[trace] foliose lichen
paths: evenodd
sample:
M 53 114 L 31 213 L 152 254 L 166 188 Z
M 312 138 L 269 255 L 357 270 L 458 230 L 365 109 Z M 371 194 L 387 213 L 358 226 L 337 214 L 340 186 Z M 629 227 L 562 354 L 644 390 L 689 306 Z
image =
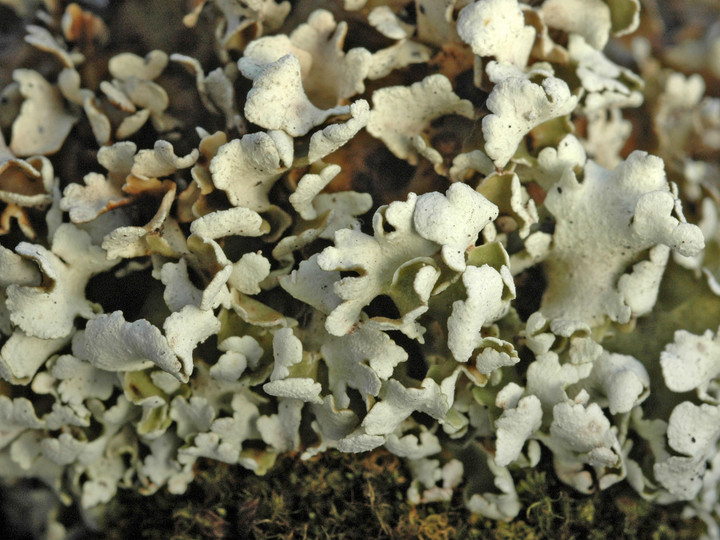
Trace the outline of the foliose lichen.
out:
M 0 479 L 39 478 L 63 504 L 79 503 L 86 523 L 96 525 L 118 490 L 186 492 L 203 457 L 264 474 L 289 452 L 305 460 L 332 449 L 355 453 L 385 450 L 404 460 L 412 476 L 407 496 L 413 504 L 449 501 L 460 491 L 468 510 L 494 520 L 512 521 L 521 509 L 517 472 L 550 462 L 559 480 L 586 494 L 625 482 L 650 502 L 686 504 L 685 514 L 704 520 L 709 538 L 720 538 L 720 390 L 719 299 L 720 109 L 717 31 L 710 29 L 704 41 L 654 54 L 646 37 L 619 37 L 652 31 L 641 24 L 639 0 L 334 2 L 313 11 L 311 2 L 193 0 L 181 20 L 198 39 L 197 49 L 122 51 L 111 46 L 119 15 L 100 3 L 2 1 L 29 22 L 25 46 L 35 60 L 0 79 Z M 646 339 L 645 326 L 675 294 L 674 307 L 705 303 L 692 325 L 679 316 L 653 327 L 653 346 L 641 352 L 631 341 Z M 44 515 L 48 537 L 62 538 L 66 532 L 52 511 Z M 688 75 L 672 69 L 697 50 L 704 51 Z M 684 275 L 681 294 L 663 275 Z

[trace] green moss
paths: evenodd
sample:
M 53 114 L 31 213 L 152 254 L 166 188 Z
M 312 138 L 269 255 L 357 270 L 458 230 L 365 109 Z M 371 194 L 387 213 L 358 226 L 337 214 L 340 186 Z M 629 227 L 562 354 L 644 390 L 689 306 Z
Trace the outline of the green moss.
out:
M 196 471 L 197 479 L 183 496 L 174 496 L 162 491 L 148 498 L 125 490 L 112 502 L 106 518 L 108 539 L 137 538 L 155 539 L 238 538 L 276 539 L 319 538 L 326 539 L 411 538 L 434 540 L 475 538 L 506 539 L 595 539 L 616 538 L 639 539 L 696 539 L 703 531 L 703 523 L 696 519 L 681 519 L 682 505 L 660 506 L 645 502 L 627 487 L 619 486 L 588 496 L 580 495 L 561 484 L 547 466 L 516 472 L 517 490 L 523 507 L 518 517 L 510 523 L 498 522 L 472 515 L 465 509 L 460 491 L 449 502 L 415 506 L 407 502 L 406 493 L 411 478 L 401 459 L 384 451 L 376 451 L 369 454 L 355 455 L 330 452 L 308 461 L 301 461 L 298 455 L 282 456 L 267 475 L 260 477 L 241 468 L 207 460 L 200 460 Z

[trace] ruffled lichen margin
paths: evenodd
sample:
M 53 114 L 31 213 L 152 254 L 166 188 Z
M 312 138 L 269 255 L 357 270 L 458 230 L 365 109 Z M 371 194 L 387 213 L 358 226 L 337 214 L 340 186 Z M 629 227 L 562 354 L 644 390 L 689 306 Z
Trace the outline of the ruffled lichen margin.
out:
M 211 0 L 148 5 L 144 14 L 135 2 L 69 4 L 26 1 L 1 2 L 3 13 L 27 24 L 7 73 L 0 73 L 0 479 L 23 490 L 23 478 L 40 480 L 33 529 L 55 539 L 69 533 L 61 507 L 76 504 L 86 528 L 107 527 L 107 511 L 120 494 L 196 494 L 213 461 L 269 477 L 292 461 L 315 463 L 352 453 L 371 470 L 373 455 L 389 460 L 408 505 L 456 504 L 477 523 L 520 523 L 551 494 L 535 468 L 584 495 L 633 490 L 647 505 L 675 505 L 717 539 L 720 419 L 720 316 L 718 246 L 720 120 L 718 30 L 712 26 L 675 46 L 663 47 L 656 32 L 660 14 L 634 0 L 406 2 L 334 2 L 319 10 L 304 2 Z M 147 25 L 160 17 L 174 20 L 156 36 Z M 227 520 L 210 508 L 207 518 L 221 530 Z

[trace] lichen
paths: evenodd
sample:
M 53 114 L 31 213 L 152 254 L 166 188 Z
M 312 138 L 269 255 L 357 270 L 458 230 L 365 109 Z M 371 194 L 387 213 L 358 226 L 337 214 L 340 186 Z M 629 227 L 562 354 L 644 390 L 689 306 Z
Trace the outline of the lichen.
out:
M 680 41 L 665 51 L 659 12 L 649 4 L 640 18 L 638 0 L 612 0 L 339 2 L 315 10 L 312 2 L 205 0 L 142 3 L 48 3 L 21 35 L 7 37 L 19 54 L 0 52 L 0 460 L 0 481 L 35 501 L 30 534 L 60 539 L 96 529 L 112 537 L 113 519 L 136 494 L 154 497 L 175 530 L 142 529 L 158 537 L 303 535 L 350 537 L 619 537 L 672 531 L 683 515 L 686 534 L 720 539 L 718 392 L 720 129 L 715 27 L 670 36 Z M 0 17 L 19 23 L 41 3 L 1 1 Z M 123 516 L 126 532 L 147 518 Z

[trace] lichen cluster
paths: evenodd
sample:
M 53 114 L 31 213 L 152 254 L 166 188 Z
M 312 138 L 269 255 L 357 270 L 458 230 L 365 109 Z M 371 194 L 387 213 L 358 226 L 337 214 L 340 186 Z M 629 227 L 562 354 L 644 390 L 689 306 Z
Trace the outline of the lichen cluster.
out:
M 264 474 L 289 452 L 303 461 L 333 449 L 350 453 L 386 451 L 403 460 L 412 476 L 406 495 L 412 504 L 450 501 L 459 491 L 469 512 L 511 522 L 522 508 L 515 481 L 523 471 L 549 462 L 560 481 L 587 494 L 624 482 L 650 503 L 686 503 L 685 515 L 705 521 L 709 538 L 718 538 L 720 463 L 720 252 L 720 97 L 720 39 L 716 27 L 666 50 L 657 46 L 657 11 L 641 23 L 639 0 L 448 0 L 311 2 L 192 0 L 182 17 L 169 3 L 164 14 L 185 25 L 185 46 L 140 50 L 115 36 L 135 3 L 1 1 L 27 20 L 24 50 L 37 61 L 15 66 L 0 90 L 0 479 L 38 478 L 65 504 L 78 502 L 86 522 L 96 526 L 118 491 L 186 493 L 204 457 Z M 61 539 L 66 532 L 52 510 L 45 515 L 47 536 Z

